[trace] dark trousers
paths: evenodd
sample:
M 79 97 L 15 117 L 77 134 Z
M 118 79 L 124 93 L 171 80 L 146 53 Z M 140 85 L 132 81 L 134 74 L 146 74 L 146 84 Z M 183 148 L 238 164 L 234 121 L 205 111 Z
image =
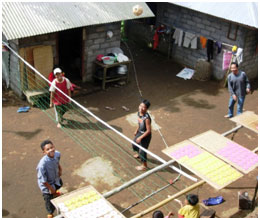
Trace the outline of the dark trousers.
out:
M 66 103 L 68 104 L 56 105 L 55 106 L 57 112 L 58 118 L 58 122 L 61 123 L 63 122 L 63 115 L 68 111 L 70 107 L 70 103 Z
M 140 149 L 136 146 L 133 144 L 132 146 L 134 151 L 138 152 L 139 154 L 139 156 L 142 162 L 146 162 L 147 160 L 147 153 Z M 143 148 L 148 149 L 150 141 L 151 141 L 151 134 L 142 139 L 140 144 Z M 140 132 L 138 132 L 135 137 L 133 141 L 136 142 L 136 139 L 142 135 L 142 133 Z
M 55 195 L 51 194 L 44 193 L 43 196 L 45 202 L 45 206 L 47 211 L 49 214 L 53 214 L 55 210 L 55 208 L 53 204 L 52 205 L 51 200 L 55 197 L 53 196 Z M 62 180 L 60 179 L 61 186 L 59 186 L 55 184 L 55 188 L 56 190 L 60 189 L 63 184 Z

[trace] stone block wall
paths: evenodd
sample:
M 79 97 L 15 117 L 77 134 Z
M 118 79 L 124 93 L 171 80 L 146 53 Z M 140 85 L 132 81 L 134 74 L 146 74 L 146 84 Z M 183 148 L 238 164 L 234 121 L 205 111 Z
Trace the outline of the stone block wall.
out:
M 227 45 L 222 45 L 222 49 L 221 53 L 217 53 L 217 48 L 214 49 L 213 60 L 211 61 L 212 65 L 212 77 L 218 80 L 222 79 L 227 70 L 222 70 L 223 54 L 225 50 L 231 51 L 232 47 L 228 45 L 235 45 L 244 49 L 244 54 L 243 61 L 239 68 L 245 71 L 251 79 L 256 78 L 257 76 L 257 67 L 258 57 L 255 53 L 258 44 L 257 35 L 257 29 L 251 29 L 247 27 L 239 25 L 237 31 L 237 36 L 235 40 L 228 38 L 229 27 L 231 22 L 226 20 L 211 16 L 166 2 L 157 3 L 156 24 L 157 28 L 161 24 L 163 24 L 173 32 L 176 27 L 186 32 L 193 33 L 198 37 L 197 41 L 198 49 L 193 49 L 173 44 L 171 57 L 177 62 L 194 69 L 196 64 L 199 59 L 203 59 L 207 60 L 207 49 L 202 47 L 200 43 L 199 37 L 202 36 L 212 40 L 227 44 Z M 151 38 L 149 31 L 142 31 L 144 28 L 139 25 L 134 25 L 128 22 L 128 38 L 141 41 L 144 39 Z M 169 44 L 173 42 L 166 37 L 166 41 L 160 41 L 158 50 L 164 54 L 168 54 Z M 231 33 L 230 37 L 233 38 L 236 24 L 232 23 Z M 149 30 L 148 25 L 145 29 Z M 134 34 L 134 39 L 132 37 Z
M 245 44 L 244 51 L 243 61 L 241 64 L 240 68 L 248 74 L 249 79 L 253 79 L 257 77 L 258 75 L 258 53 L 257 49 L 258 41 L 258 35 L 257 31 L 251 30 L 250 29 L 247 33 L 245 40 Z
M 84 44 L 85 45 L 83 49 L 85 54 L 85 58 L 84 60 L 85 64 L 85 68 L 83 76 L 83 82 L 92 80 L 92 75 L 95 71 L 95 66 L 93 63 L 95 60 L 97 55 L 100 54 L 106 55 L 106 54 L 110 53 L 112 48 L 117 47 L 121 48 L 120 47 L 121 35 L 120 36 L 121 23 L 119 22 L 114 22 L 116 23 L 112 23 L 92 26 L 86 27 L 86 36 Z M 111 31 L 114 33 L 113 34 L 112 38 L 108 38 L 107 35 L 107 31 Z
M 10 83 L 10 87 L 15 93 L 16 94 L 20 97 L 22 97 L 21 83 L 20 82 L 19 58 L 16 56 L 11 52 L 10 53 L 10 73 L 9 77 Z M 18 40 L 14 40 L 14 41 L 9 42 L 9 46 L 15 51 L 18 51 Z
M 254 78 L 258 76 L 254 66 L 257 66 L 257 56 L 253 56 L 257 46 L 257 30 L 253 30 L 240 25 L 238 27 L 236 40 L 228 39 L 228 34 L 230 22 L 225 20 L 208 15 L 188 9 L 168 3 L 158 3 L 158 14 L 159 14 L 157 22 L 164 24 L 171 28 L 179 28 L 185 32 L 194 33 L 198 38 L 198 49 L 186 48 L 182 46 L 180 47 L 174 44 L 172 57 L 177 61 L 193 68 L 194 68 L 198 59 L 207 59 L 207 52 L 206 48 L 202 48 L 199 40 L 199 36 L 203 36 L 209 39 L 223 43 L 237 46 L 244 49 L 244 58 L 241 64 L 240 69 L 244 70 L 248 74 L 249 78 Z M 217 47 L 214 51 L 212 63 L 213 71 L 213 77 L 216 79 L 222 79 L 225 74 L 226 70 L 222 70 L 223 56 L 224 50 L 231 51 L 232 47 L 223 44 L 221 53 L 217 53 Z M 236 24 L 232 23 L 232 31 L 236 29 Z M 234 38 L 234 33 L 231 32 L 231 37 Z

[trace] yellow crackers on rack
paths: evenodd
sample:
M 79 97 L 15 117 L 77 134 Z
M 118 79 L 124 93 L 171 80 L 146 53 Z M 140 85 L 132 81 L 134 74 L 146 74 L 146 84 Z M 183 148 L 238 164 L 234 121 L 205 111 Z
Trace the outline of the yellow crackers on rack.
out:
M 190 141 L 186 140 L 163 150 L 162 152 L 169 156 L 198 176 L 204 180 L 209 184 L 215 188 L 219 190 L 230 184 L 238 179 L 244 175 L 233 168 L 228 164 L 218 158 L 202 149 L 197 145 Z

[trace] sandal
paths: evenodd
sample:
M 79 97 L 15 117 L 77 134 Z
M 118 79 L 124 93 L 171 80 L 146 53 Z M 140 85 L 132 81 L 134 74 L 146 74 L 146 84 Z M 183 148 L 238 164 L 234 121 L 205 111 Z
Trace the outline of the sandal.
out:
M 128 112 L 130 109 L 125 106 L 122 106 L 122 109 Z
M 116 109 L 113 107 L 106 106 L 105 109 L 108 110 L 114 111 Z
M 141 165 L 141 166 L 134 167 L 137 168 L 135 169 L 139 171 L 143 171 L 147 170 L 147 167 L 145 167 Z

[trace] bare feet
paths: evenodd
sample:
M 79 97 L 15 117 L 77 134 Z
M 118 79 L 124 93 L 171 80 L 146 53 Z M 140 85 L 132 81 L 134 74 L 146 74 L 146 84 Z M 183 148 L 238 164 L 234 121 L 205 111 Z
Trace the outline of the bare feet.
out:
M 128 112 L 130 109 L 125 106 L 122 106 L 122 109 Z
M 60 123 L 58 123 L 57 126 L 57 128 L 61 128 L 62 127 Z
M 139 171 L 143 171 L 147 170 L 147 167 L 146 167 L 142 165 L 140 166 L 134 167 L 137 168 L 135 169 Z
M 136 154 L 135 153 L 134 158 L 139 159 L 140 158 L 138 154 Z

